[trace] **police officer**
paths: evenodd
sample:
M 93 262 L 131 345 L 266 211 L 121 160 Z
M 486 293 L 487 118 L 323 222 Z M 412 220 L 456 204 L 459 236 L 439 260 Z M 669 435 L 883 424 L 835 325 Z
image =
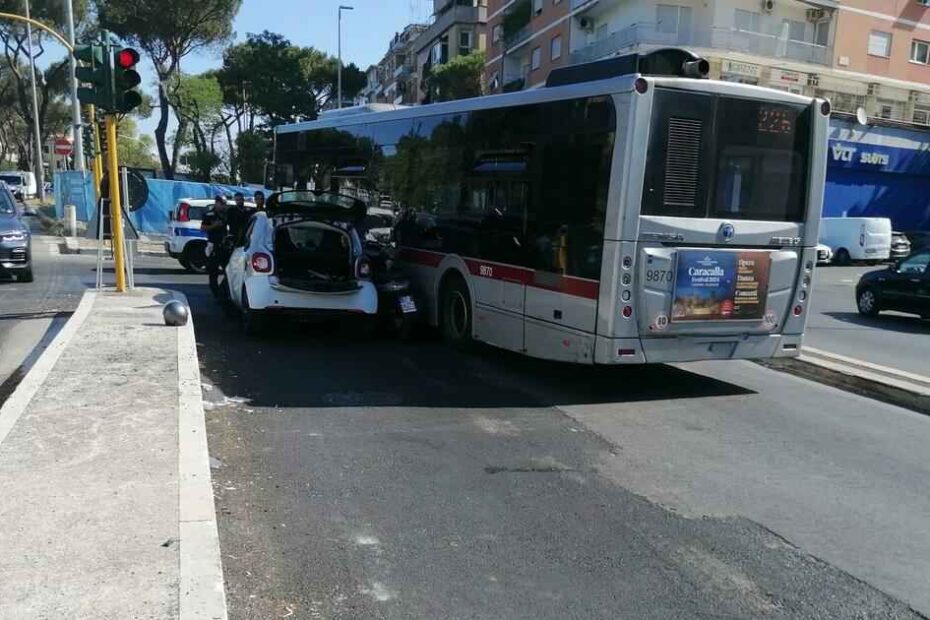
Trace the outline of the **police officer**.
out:
M 248 227 L 248 223 L 251 215 L 244 202 L 244 195 L 241 191 L 234 194 L 234 205 L 228 209 L 227 216 L 227 223 L 229 227 L 229 235 L 235 245 L 241 244 L 243 240 Z
M 228 248 L 227 237 L 229 233 L 228 218 L 228 207 L 226 201 L 221 195 L 216 195 L 213 207 L 204 214 L 201 224 L 201 230 L 207 234 L 207 239 L 212 247 L 207 263 L 207 268 L 210 288 L 214 295 L 219 295 L 219 275 L 228 260 L 230 253 Z

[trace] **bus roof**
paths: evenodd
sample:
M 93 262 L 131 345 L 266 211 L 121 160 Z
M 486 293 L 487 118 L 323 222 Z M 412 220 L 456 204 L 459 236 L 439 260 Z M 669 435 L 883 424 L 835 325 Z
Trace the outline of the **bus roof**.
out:
M 643 78 L 654 86 L 679 88 L 790 103 L 810 104 L 814 98 L 765 87 L 715 80 L 672 77 L 655 77 L 632 74 L 607 79 L 483 96 L 446 102 L 412 106 L 390 111 L 364 112 L 278 126 L 274 130 L 276 134 L 281 134 L 394 120 L 403 120 L 432 115 L 461 113 L 475 110 L 499 108 L 570 99 L 630 92 L 636 79 Z

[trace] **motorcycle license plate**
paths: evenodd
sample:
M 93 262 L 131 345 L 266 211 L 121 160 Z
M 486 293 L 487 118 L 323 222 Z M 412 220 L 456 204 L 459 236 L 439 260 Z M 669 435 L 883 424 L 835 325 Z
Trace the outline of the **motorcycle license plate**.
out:
M 417 311 L 416 304 L 411 296 L 402 296 L 399 301 L 401 309 L 403 313 L 412 313 Z

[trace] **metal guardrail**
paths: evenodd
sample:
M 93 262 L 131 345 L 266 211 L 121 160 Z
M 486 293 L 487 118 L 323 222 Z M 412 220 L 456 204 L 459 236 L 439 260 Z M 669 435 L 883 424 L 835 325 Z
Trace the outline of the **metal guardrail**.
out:
M 769 57 L 783 58 L 811 64 L 831 65 L 833 48 L 809 42 L 792 40 L 785 36 L 723 28 L 695 29 L 690 32 L 662 32 L 655 23 L 638 23 L 615 32 L 604 38 L 572 52 L 570 60 L 574 63 L 587 62 L 632 49 L 640 45 L 687 46 L 734 51 Z

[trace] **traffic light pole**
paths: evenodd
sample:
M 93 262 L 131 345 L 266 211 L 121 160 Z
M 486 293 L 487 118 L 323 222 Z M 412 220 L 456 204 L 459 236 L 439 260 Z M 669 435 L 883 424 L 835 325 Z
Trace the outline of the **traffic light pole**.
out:
M 69 66 L 72 109 L 72 130 L 71 134 L 73 147 L 73 158 L 75 170 L 85 171 L 85 163 L 81 133 L 82 126 L 80 110 L 80 104 L 77 94 L 77 87 L 76 71 L 77 61 L 73 54 L 69 54 L 70 61 Z M 75 41 L 75 35 L 72 0 L 65 0 L 68 31 L 68 40 L 73 50 Z
M 117 145 L 117 123 L 115 114 L 108 114 L 105 116 L 109 189 L 111 239 L 114 258 L 114 266 L 116 277 L 116 292 L 126 292 L 126 280 L 122 215 L 120 179 L 118 166 Z
M 100 199 L 102 195 L 101 189 L 103 165 L 103 159 L 101 148 L 101 142 L 99 132 L 99 126 L 97 122 L 95 106 L 88 104 L 87 109 L 88 126 L 90 129 L 90 136 L 93 143 L 92 151 L 94 155 L 91 159 L 91 170 L 96 200 Z

